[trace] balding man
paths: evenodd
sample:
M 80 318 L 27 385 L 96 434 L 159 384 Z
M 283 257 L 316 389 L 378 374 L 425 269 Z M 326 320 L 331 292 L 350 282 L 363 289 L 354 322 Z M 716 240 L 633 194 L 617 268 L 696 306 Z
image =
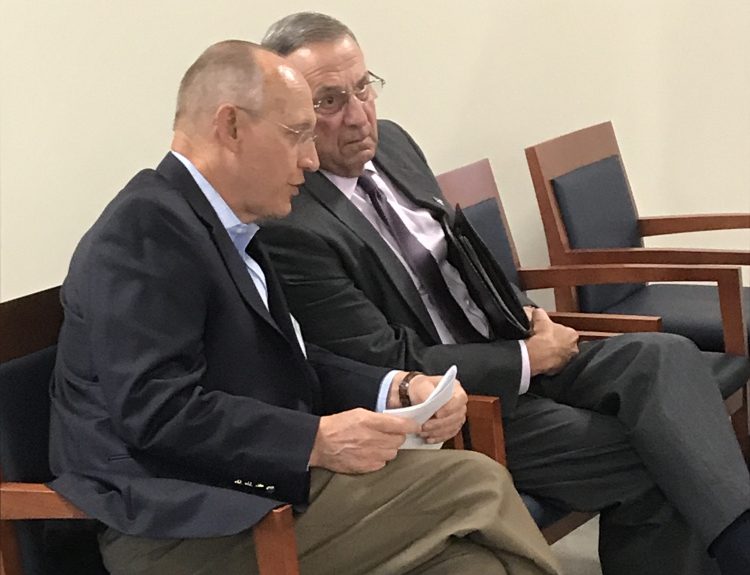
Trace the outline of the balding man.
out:
M 470 573 L 557 574 L 547 545 L 527 514 L 503 467 L 471 451 L 397 451 L 407 433 L 419 433 L 429 441 L 441 441 L 456 433 L 464 421 L 466 397 L 460 386 L 438 415 L 423 426 L 375 410 L 399 405 L 399 386 L 406 372 L 366 366 L 304 345 L 262 246 L 253 239 L 259 219 L 286 215 L 305 171 L 319 167 L 312 136 L 316 120 L 307 83 L 277 55 L 245 42 L 227 41 L 208 48 L 186 73 L 180 86 L 172 150 L 155 170 L 141 171 L 113 200 L 76 249 L 61 293 L 65 312 L 52 391 L 51 444 L 52 487 L 105 526 L 99 540 L 105 564 L 112 574 L 246 574 L 255 571 L 250 528 L 272 508 L 289 501 L 298 507 L 297 533 L 302 573 Z M 409 386 L 410 399 L 418 403 L 435 387 L 437 377 L 416 376 Z

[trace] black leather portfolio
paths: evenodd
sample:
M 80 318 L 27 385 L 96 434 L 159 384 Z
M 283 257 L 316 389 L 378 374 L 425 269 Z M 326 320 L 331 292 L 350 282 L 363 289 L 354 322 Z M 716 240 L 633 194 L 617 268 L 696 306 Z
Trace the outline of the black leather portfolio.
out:
M 530 323 L 521 303 L 499 264 L 460 208 L 456 206 L 454 222 L 451 226 L 446 215 L 441 222 L 448 245 L 448 259 L 459 271 L 473 299 L 485 313 L 496 338 L 507 339 L 525 339 L 531 335 Z

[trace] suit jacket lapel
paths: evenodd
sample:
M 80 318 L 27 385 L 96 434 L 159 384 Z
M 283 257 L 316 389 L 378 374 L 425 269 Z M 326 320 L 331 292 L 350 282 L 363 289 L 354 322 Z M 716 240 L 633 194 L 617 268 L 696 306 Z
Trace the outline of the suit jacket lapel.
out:
M 374 162 L 379 170 L 383 171 L 398 188 L 398 190 L 418 205 L 430 211 L 439 219 L 446 213 L 452 217 L 453 210 L 443 198 L 436 181 L 431 175 L 423 170 L 418 170 L 408 165 L 399 153 L 396 146 L 378 146 Z
M 371 224 L 334 184 L 319 172 L 305 174 L 306 180 L 304 189 L 372 249 L 385 274 L 396 287 L 396 291 L 404 300 L 408 308 L 412 310 L 424 327 L 437 342 L 439 337 L 419 294 L 411 278 L 391 249 Z
M 193 178 L 181 162 L 170 153 L 162 161 L 156 170 L 171 183 L 173 187 L 181 192 L 197 216 L 208 229 L 229 273 L 239 292 L 248 305 L 274 329 L 289 340 L 287 334 L 277 324 L 263 302 L 244 264 L 212 207 Z M 299 346 L 294 337 L 290 342 L 295 347 Z

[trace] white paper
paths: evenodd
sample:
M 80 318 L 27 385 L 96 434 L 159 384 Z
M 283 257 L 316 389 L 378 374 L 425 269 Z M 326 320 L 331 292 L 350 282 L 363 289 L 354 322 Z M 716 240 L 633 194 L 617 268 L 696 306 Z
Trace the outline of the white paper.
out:
M 386 409 L 384 413 L 414 420 L 421 425 L 431 418 L 437 411 L 451 399 L 454 387 L 454 381 L 458 370 L 453 364 L 445 373 L 435 388 L 424 402 L 407 407 L 391 409 Z M 429 444 L 416 434 L 409 434 L 399 449 L 438 449 L 442 447 L 442 443 Z

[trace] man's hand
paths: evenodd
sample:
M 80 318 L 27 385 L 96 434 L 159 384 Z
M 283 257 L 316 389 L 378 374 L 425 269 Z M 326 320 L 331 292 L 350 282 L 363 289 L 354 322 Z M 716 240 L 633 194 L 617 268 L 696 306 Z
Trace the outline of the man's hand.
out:
M 467 395 L 457 379 L 454 384 L 454 389 L 451 399 L 442 407 L 423 425 L 419 434 L 428 443 L 439 443 L 451 438 L 457 434 L 466 420 L 466 413 Z M 409 385 L 409 394 L 412 404 L 416 404 L 424 402 L 439 382 L 442 376 L 429 376 L 421 374 L 412 379 Z M 394 379 L 389 397 L 388 407 L 400 407 L 398 400 L 398 386 L 405 374 L 399 373 Z
M 382 468 L 389 461 L 395 458 L 399 448 L 408 433 L 417 433 L 420 427 L 416 422 L 406 419 L 358 408 L 333 415 L 322 417 L 310 457 L 310 466 L 321 467 L 340 473 L 354 474 L 371 472 Z
M 524 306 L 523 309 L 532 328 L 533 330 L 533 313 L 536 308 L 532 306 Z
M 553 375 L 561 371 L 574 356 L 578 354 L 578 333 L 572 329 L 553 322 L 544 310 L 534 307 L 531 319 L 533 324 L 534 334 L 525 341 L 530 360 L 531 375 L 544 374 Z
M 443 442 L 455 436 L 460 430 L 466 420 L 468 396 L 456 378 L 451 399 L 442 407 L 426 422 L 422 426 L 420 437 L 430 444 Z M 428 376 L 422 375 L 414 378 L 411 383 L 409 392 L 413 404 L 420 403 L 426 400 L 429 395 L 439 382 L 442 376 Z

